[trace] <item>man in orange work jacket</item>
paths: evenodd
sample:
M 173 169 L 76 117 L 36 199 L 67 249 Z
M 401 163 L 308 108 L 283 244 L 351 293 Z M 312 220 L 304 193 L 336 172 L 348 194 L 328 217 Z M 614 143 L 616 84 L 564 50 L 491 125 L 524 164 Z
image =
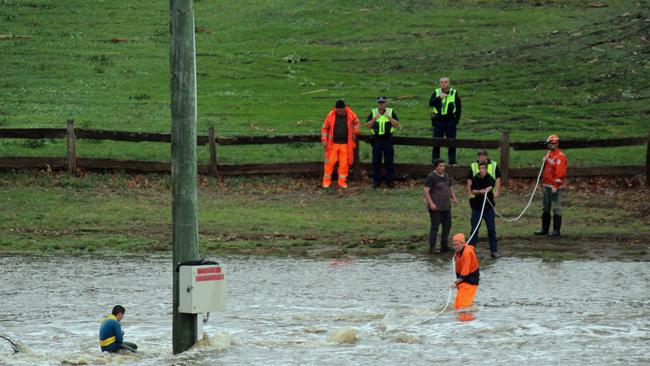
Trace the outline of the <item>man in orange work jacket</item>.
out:
M 453 245 L 455 253 L 455 268 L 457 280 L 451 285 L 457 288 L 457 293 L 454 304 L 454 308 L 458 310 L 471 306 L 478 288 L 480 274 L 479 267 L 479 263 L 473 246 L 466 243 L 464 234 L 459 233 L 453 236 Z
M 331 186 L 332 176 L 334 166 L 338 161 L 338 184 L 340 188 L 348 188 L 347 181 L 349 166 L 353 164 L 355 143 L 355 136 L 359 135 L 359 121 L 357 115 L 347 106 L 343 100 L 337 100 L 334 108 L 329 112 L 324 121 L 322 128 L 322 135 L 321 140 L 325 149 L 325 155 L 324 174 L 322 184 L 323 188 L 327 189 Z
M 547 138 L 546 143 L 547 149 L 550 150 L 544 158 L 543 179 L 543 198 L 542 227 L 540 231 L 535 232 L 535 235 L 559 236 L 562 223 L 562 214 L 560 202 L 560 189 L 564 187 L 567 170 L 568 161 L 566 155 L 558 148 L 559 142 L 559 136 L 552 135 Z M 551 220 L 551 210 L 553 210 L 553 231 L 549 232 Z

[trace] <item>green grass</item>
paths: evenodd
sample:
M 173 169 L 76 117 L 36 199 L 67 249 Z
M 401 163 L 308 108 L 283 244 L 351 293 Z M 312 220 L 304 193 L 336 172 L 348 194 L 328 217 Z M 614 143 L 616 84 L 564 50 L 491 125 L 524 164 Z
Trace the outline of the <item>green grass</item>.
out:
M 198 132 L 206 135 L 209 125 L 214 125 L 218 135 L 317 134 L 324 117 L 336 98 L 344 98 L 360 115 L 365 116 L 380 93 L 389 96 L 405 127 L 399 133 L 406 136 L 430 136 L 428 99 L 439 76 L 450 76 L 463 99 L 464 112 L 458 138 L 498 138 L 501 130 L 509 130 L 513 141 L 540 140 L 554 132 L 565 138 L 647 136 L 650 111 L 650 54 L 647 37 L 648 1 L 610 0 L 604 8 L 590 8 L 591 0 L 563 1 L 404 1 L 384 2 L 358 1 L 246 1 L 221 3 L 195 0 L 198 91 Z M 65 127 L 65 119 L 74 119 L 78 127 L 133 131 L 170 132 L 169 89 L 168 3 L 147 1 L 102 1 L 4 0 L 0 2 L 0 34 L 28 34 L 31 40 L 0 40 L 0 101 L 0 127 Z M 219 152 L 222 163 L 234 163 L 319 160 L 322 154 L 318 145 L 222 147 Z M 169 160 L 169 144 L 99 142 L 80 139 L 78 149 L 81 157 L 107 157 L 125 159 Z M 572 165 L 643 164 L 644 146 L 603 150 L 585 149 L 569 151 Z M 65 156 L 64 140 L 38 142 L 1 139 L 0 156 Z M 431 156 L 427 148 L 397 147 L 397 161 L 427 163 Z M 512 166 L 535 166 L 541 152 L 512 152 Z M 464 164 L 474 158 L 474 151 L 460 149 L 459 161 Z M 199 148 L 199 160 L 208 161 L 207 148 Z M 369 161 L 369 148 L 363 145 L 362 158 Z M 128 42 L 112 43 L 111 38 L 127 38 Z
M 262 178 L 228 178 L 216 184 L 202 178 L 198 197 L 200 246 L 201 254 L 227 254 L 324 255 L 328 256 L 363 255 L 402 252 L 422 254 L 426 251 L 429 222 L 419 181 L 404 182 L 395 190 L 374 190 L 366 185 L 354 187 L 344 193 L 325 193 L 317 188 L 317 180 L 266 177 Z M 166 252 L 171 250 L 171 197 L 169 177 L 156 175 L 138 176 L 90 174 L 79 177 L 63 174 L 36 173 L 0 173 L 0 252 L 91 253 L 113 254 L 117 252 L 137 253 Z M 579 187 L 564 193 L 564 223 L 563 238 L 552 241 L 532 237 L 532 232 L 538 229 L 541 197 L 537 197 L 522 219 L 514 223 L 497 222 L 501 248 L 512 255 L 525 254 L 542 257 L 581 256 L 597 249 L 612 248 L 634 258 L 647 247 L 648 226 L 647 190 L 617 184 L 615 190 L 610 188 L 595 192 Z M 525 191 L 512 190 L 499 199 L 498 206 L 506 217 L 518 214 L 526 201 Z M 470 212 L 464 192 L 458 186 L 460 203 L 453 208 L 453 232 L 468 232 Z M 639 197 L 637 201 L 627 199 L 632 195 Z M 577 251 L 576 244 L 586 247 Z M 627 243 L 639 243 L 628 247 Z

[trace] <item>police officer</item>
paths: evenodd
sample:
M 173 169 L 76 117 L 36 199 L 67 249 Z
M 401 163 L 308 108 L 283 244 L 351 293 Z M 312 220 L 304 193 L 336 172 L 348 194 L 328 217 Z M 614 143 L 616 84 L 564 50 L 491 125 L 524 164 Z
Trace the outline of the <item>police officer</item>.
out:
M 393 134 L 394 130 L 400 127 L 398 116 L 393 109 L 387 107 L 387 97 L 381 96 L 376 99 L 377 104 L 377 108 L 372 109 L 367 119 L 366 127 L 370 128 L 372 133 L 372 139 L 373 153 L 372 157 L 373 163 L 373 188 L 379 187 L 382 181 L 381 169 L 383 156 L 384 166 L 386 173 L 385 180 L 388 187 L 395 188 L 394 179 L 395 175 L 394 166 L 394 153 Z
M 448 77 L 444 77 L 439 80 L 440 88 L 435 89 L 429 101 L 429 106 L 433 108 L 431 117 L 432 121 L 434 139 L 445 137 L 452 142 L 456 137 L 456 128 L 461 116 L 461 100 L 455 89 L 450 87 L 450 81 Z M 448 154 L 449 165 L 456 165 L 456 147 L 449 147 Z M 432 151 L 432 162 L 440 158 L 440 147 L 434 147 Z

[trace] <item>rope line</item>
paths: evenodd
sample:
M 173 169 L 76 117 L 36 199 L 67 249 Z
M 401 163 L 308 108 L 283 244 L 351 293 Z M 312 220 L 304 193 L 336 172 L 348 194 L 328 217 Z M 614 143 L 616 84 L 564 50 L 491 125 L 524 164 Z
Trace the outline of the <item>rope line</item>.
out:
M 451 299 L 453 289 L 450 285 L 446 303 L 443 309 L 435 314 L 434 317 L 436 317 L 441 314 L 445 312 L 449 306 Z M 455 257 L 453 255 L 451 260 L 452 280 L 453 283 L 456 279 Z M 486 204 L 487 198 L 487 191 L 483 200 L 480 217 L 479 222 L 482 218 Z M 468 243 L 476 233 L 480 225 L 477 225 L 473 232 L 467 241 Z
M 18 344 L 8 337 L 6 336 L 0 335 L 0 338 L 4 339 L 8 342 L 9 342 L 14 352 L 14 353 L 18 353 L 20 348 Z
M 469 237 L 466 242 L 469 243 L 477 232 L 481 222 L 483 218 L 484 211 L 486 204 L 489 191 L 484 194 L 484 197 L 481 210 L 481 212 L 479 218 L 478 223 Z
M 500 213 L 498 212 L 496 208 L 492 203 L 488 201 L 490 205 L 494 210 L 497 215 L 502 219 L 508 222 L 513 222 L 519 220 L 527 210 L 530 206 L 531 204 L 538 187 L 539 187 L 540 179 L 541 178 L 544 166 L 544 163 L 542 163 L 537 177 L 537 181 L 535 187 L 532 192 L 530 196 L 529 200 L 527 204 L 524 208 L 522 212 L 516 217 L 512 219 L 509 219 L 505 217 Z M 480 224 L 480 219 L 479 222 Z
M 443 309 L 434 315 L 434 318 L 441 314 L 445 312 L 449 306 L 451 299 L 453 288 L 450 286 L 447 298 L 446 304 Z M 455 256 L 452 256 L 451 262 L 452 278 L 452 282 L 456 280 Z M 487 198 L 487 191 L 484 195 L 479 222 L 479 224 L 482 219 L 483 215 L 486 204 Z M 480 225 L 477 225 L 467 241 L 467 242 L 471 241 L 472 237 L 475 235 Z
M 483 216 L 486 203 L 489 203 L 494 210 L 497 215 L 504 220 L 509 222 L 513 222 L 519 220 L 531 205 L 533 199 L 539 185 L 543 170 L 544 166 L 544 161 L 540 168 L 537 178 L 536 184 L 530 196 L 529 200 L 527 204 L 522 211 L 518 216 L 512 219 L 508 219 L 498 212 L 496 208 L 487 198 L 489 192 L 485 193 L 478 222 L 476 226 L 471 234 L 467 240 L 467 242 L 470 242 L 479 229 Z M 435 314 L 434 317 L 436 317 L 441 314 L 445 312 L 449 306 L 451 299 L 453 288 L 450 287 L 449 290 L 446 303 L 443 309 Z M 453 280 L 456 280 L 455 259 L 452 255 L 451 263 L 452 267 Z
M 443 309 L 435 314 L 433 317 L 436 317 L 441 314 L 445 312 L 449 306 L 453 290 L 450 286 L 449 290 L 446 303 Z M 454 281 L 456 277 L 455 266 L 455 259 L 452 255 L 451 263 L 453 275 L 453 279 Z

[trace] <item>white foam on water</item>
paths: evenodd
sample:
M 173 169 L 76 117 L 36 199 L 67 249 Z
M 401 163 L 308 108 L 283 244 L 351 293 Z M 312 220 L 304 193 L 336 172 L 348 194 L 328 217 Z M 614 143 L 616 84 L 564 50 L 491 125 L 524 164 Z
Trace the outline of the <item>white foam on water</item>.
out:
M 63 362 L 92 365 L 117 364 L 146 366 L 179 364 L 190 365 L 298 365 L 343 364 L 377 365 L 396 364 L 420 365 L 438 363 L 456 365 L 478 361 L 487 365 L 521 362 L 527 365 L 602 364 L 642 364 L 648 359 L 647 346 L 650 336 L 650 270 L 646 263 L 587 261 L 550 262 L 504 258 L 481 265 L 481 281 L 475 301 L 474 321 L 460 322 L 453 308 L 438 315 L 447 298 L 450 277 L 448 261 L 428 260 L 405 255 L 386 258 L 360 258 L 346 265 L 332 267 L 329 261 L 254 257 L 224 259 L 229 268 L 228 311 L 222 315 L 214 314 L 204 329 L 206 336 L 189 352 L 174 356 L 171 349 L 171 267 L 169 258 L 131 260 L 119 258 L 34 257 L 0 258 L 0 297 L 4 300 L 0 313 L 0 330 L 25 346 L 25 351 L 15 355 L 0 351 L 0 365 L 59 365 Z M 125 340 L 137 343 L 140 351 L 134 355 L 101 354 L 97 342 L 98 320 L 117 302 L 126 306 L 127 312 L 123 325 Z M 105 286 L 118 273 L 125 275 L 127 280 L 110 288 Z M 75 311 L 56 311 L 63 306 Z M 458 349 L 472 357 L 459 356 Z
M 328 337 L 328 341 L 340 344 L 355 344 L 358 340 L 358 332 L 356 329 L 348 328 L 338 329 L 331 331 Z
M 193 348 L 197 350 L 225 350 L 233 345 L 232 337 L 227 333 L 221 332 L 211 336 L 206 333 L 204 333 L 201 339 L 195 344 Z

